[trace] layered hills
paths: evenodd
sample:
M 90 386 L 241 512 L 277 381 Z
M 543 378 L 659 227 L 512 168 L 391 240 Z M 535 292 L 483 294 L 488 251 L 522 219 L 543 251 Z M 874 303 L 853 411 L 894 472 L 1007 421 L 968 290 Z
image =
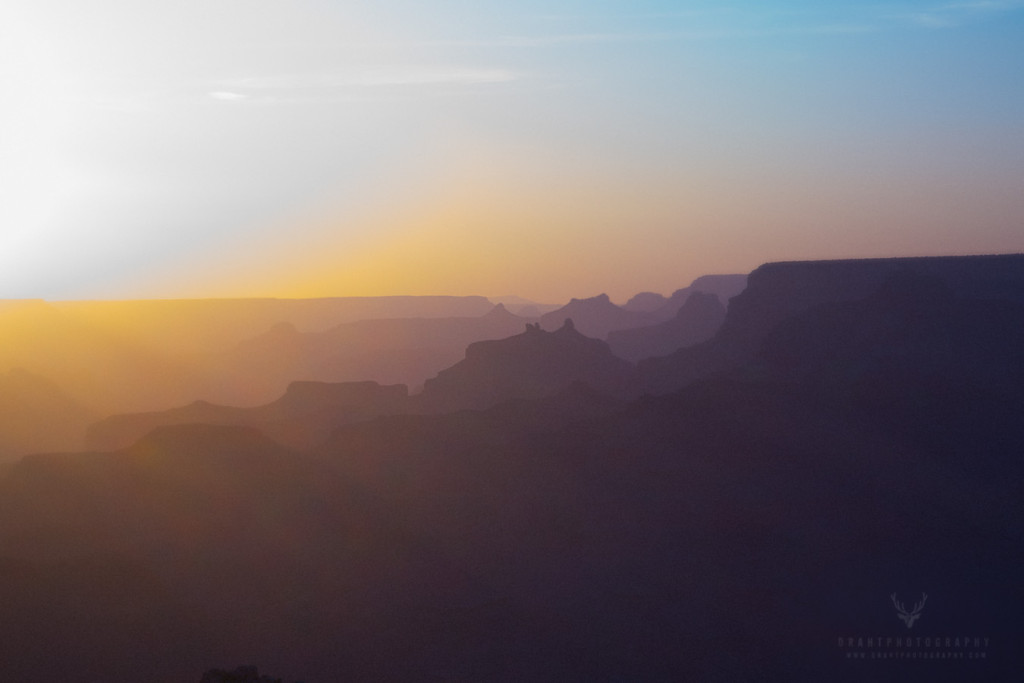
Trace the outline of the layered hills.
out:
M 250 403 L 269 400 L 278 395 L 293 380 L 333 382 L 375 381 L 382 384 L 404 384 L 417 391 L 428 378 L 461 359 L 467 346 L 481 340 L 501 339 L 519 332 L 530 319 L 513 315 L 501 303 L 479 316 L 456 317 L 372 319 L 343 323 L 318 332 L 301 332 L 289 323 L 280 323 L 264 334 L 244 341 L 229 351 L 197 359 L 207 380 L 206 395 L 208 400 L 232 403 Z
M 115 449 L 129 447 L 157 428 L 174 425 L 199 424 L 256 428 L 279 444 L 299 449 L 308 448 L 325 440 L 334 429 L 348 422 L 366 420 L 377 416 L 409 411 L 408 391 L 405 385 L 382 386 L 374 382 L 331 383 L 299 381 L 290 384 L 282 397 L 265 405 L 249 408 L 214 404 L 204 401 L 197 401 L 189 405 L 163 411 L 115 415 L 91 424 L 86 437 L 86 446 L 92 449 Z
M 633 365 L 613 355 L 606 342 L 582 336 L 568 319 L 561 329 L 549 333 L 528 322 L 523 333 L 499 340 L 475 342 L 465 350 L 465 358 L 427 381 L 423 391 L 411 397 L 405 384 L 382 386 L 375 382 L 292 382 L 282 396 L 267 404 L 254 407 L 239 407 L 199 401 L 169 410 L 113 415 L 92 425 L 88 431 L 87 446 L 96 449 L 126 448 L 159 426 L 202 424 L 258 428 L 277 443 L 294 448 L 308 448 L 323 442 L 336 427 L 381 416 L 405 413 L 439 413 L 464 409 L 482 409 L 523 399 L 553 399 L 548 408 L 559 414 L 587 414 L 593 407 L 618 404 L 639 394 L 639 377 Z
M 676 290 L 668 297 L 653 292 L 643 292 L 634 296 L 623 306 L 626 310 L 650 313 L 661 319 L 671 319 L 693 294 L 698 292 L 715 295 L 723 304 L 727 304 L 730 299 L 739 294 L 745 289 L 747 282 L 747 274 L 724 274 L 722 275 L 705 275 L 697 278 L 687 287 Z
M 655 325 L 612 331 L 608 333 L 608 343 L 616 355 L 634 362 L 647 358 L 667 355 L 680 349 L 698 344 L 713 337 L 724 321 L 726 310 L 716 295 L 695 291 L 689 295 L 686 301 L 670 320 Z
M 593 338 L 605 339 L 610 331 L 638 327 L 651 324 L 657 320 L 652 314 L 627 310 L 612 303 L 606 293 L 587 299 L 573 299 L 564 307 L 544 314 L 540 319 L 540 328 L 551 331 L 560 328 L 570 318 L 581 333 Z
M 372 370 L 410 365 L 399 381 L 340 369 L 328 378 L 296 373 L 299 363 L 286 353 L 279 359 L 265 353 L 247 366 L 245 342 L 266 334 L 276 325 L 312 336 L 351 322 L 366 320 L 481 318 L 495 307 L 482 297 L 358 297 L 350 298 L 293 300 L 277 299 L 242 299 L 50 302 L 40 301 L 0 301 L 0 372 L 21 368 L 50 379 L 77 401 L 100 413 L 163 409 L 198 399 L 254 405 L 274 400 L 292 380 L 375 380 L 385 383 L 412 383 L 459 359 L 466 344 L 484 337 L 449 335 L 450 343 L 441 350 L 418 341 L 405 343 L 407 361 L 397 357 L 398 351 L 383 359 L 373 355 L 373 341 L 362 342 L 357 332 L 349 349 L 343 332 L 332 354 L 351 371 L 362 364 L 373 365 Z M 414 336 L 403 323 L 395 323 L 393 347 Z M 499 337 L 515 332 L 522 323 L 497 333 Z M 281 375 L 273 375 L 273 368 L 281 366 Z M 456 322 L 438 327 L 458 327 Z
M 41 450 L 56 451 L 79 451 L 84 445 L 84 437 L 87 426 L 98 419 L 98 415 L 69 396 L 55 384 L 45 378 L 22 369 L 14 369 L 0 375 L 0 463 L 13 460 L 29 453 Z
M 248 663 L 291 680 L 640 680 L 1013 681 L 1023 602 L 1017 577 L 1024 571 L 1024 421 L 1024 256 L 769 264 L 752 273 L 747 289 L 729 302 L 723 326 L 704 343 L 634 366 L 568 323 L 550 332 L 535 324 L 506 338 L 477 342 L 414 397 L 394 387 L 298 383 L 272 407 L 250 409 L 245 425 L 160 425 L 128 447 L 105 446 L 89 453 L 29 455 L 0 472 L 0 673 L 4 680 L 194 681 L 213 667 Z M 286 445 L 269 437 L 274 420 L 375 397 L 433 408 L 324 420 L 316 446 Z M 894 606 L 893 593 L 930 596 L 911 633 Z M 934 658 L 935 647 L 906 643 L 919 634 L 958 656 Z M 915 656 L 850 657 L 858 652 Z
M 483 315 L 493 306 L 485 297 L 421 296 L 389 296 L 385 297 L 349 297 L 290 299 L 196 299 L 120 301 L 72 301 L 54 302 L 49 305 L 59 312 L 93 326 L 120 329 L 134 342 L 170 354 L 214 352 L 229 348 L 240 341 L 258 335 L 277 323 L 287 323 L 303 331 L 322 331 L 343 323 L 374 319 L 471 317 Z

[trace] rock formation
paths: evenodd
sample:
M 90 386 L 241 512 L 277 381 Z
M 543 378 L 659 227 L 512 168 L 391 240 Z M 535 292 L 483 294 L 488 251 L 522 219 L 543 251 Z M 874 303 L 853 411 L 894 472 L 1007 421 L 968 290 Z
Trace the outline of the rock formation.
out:
M 632 365 L 614 356 L 605 342 L 585 336 L 575 329 L 572 319 L 566 319 L 561 328 L 554 332 L 546 332 L 537 325 L 528 325 L 524 333 L 503 340 L 478 342 L 466 348 L 465 359 L 427 381 L 420 399 L 425 408 L 433 411 L 466 408 L 485 408 L 513 398 L 539 398 L 558 392 L 576 382 L 582 382 L 603 393 L 619 397 L 632 396 L 636 391 L 635 370 Z
M 673 391 L 698 379 L 738 368 L 752 361 L 771 331 L 781 323 L 823 305 L 862 301 L 880 291 L 887 282 L 898 282 L 900 278 L 927 278 L 940 283 L 956 298 L 984 305 L 988 302 L 1024 302 L 1024 255 L 993 256 L 874 259 L 861 260 L 772 263 L 761 266 L 749 276 L 747 288 L 730 301 L 725 320 L 713 339 L 664 357 L 643 360 L 638 365 L 648 392 L 663 393 Z

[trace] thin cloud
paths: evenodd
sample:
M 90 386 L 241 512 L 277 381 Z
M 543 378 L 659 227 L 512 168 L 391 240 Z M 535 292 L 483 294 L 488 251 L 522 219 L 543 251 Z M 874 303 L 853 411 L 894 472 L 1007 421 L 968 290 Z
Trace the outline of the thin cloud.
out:
M 913 13 L 902 15 L 902 19 L 912 24 L 923 27 L 937 29 L 956 27 L 973 20 L 977 20 L 984 15 L 991 15 L 1024 9 L 1024 0 L 969 0 L 962 2 L 953 2 L 937 5 L 922 12 Z
M 240 93 L 225 91 L 215 91 L 208 93 L 210 98 L 222 101 L 233 102 L 248 99 L 248 96 Z
M 614 21 L 621 21 L 625 19 L 648 19 L 683 18 L 687 19 L 712 16 L 731 15 L 739 14 L 748 11 L 735 7 L 710 7 L 701 8 L 629 13 L 602 13 L 592 12 L 585 14 L 566 14 L 546 13 L 531 15 L 536 20 L 550 22 L 568 22 L 591 21 L 596 19 Z
M 480 87 L 508 83 L 522 79 L 523 75 L 519 72 L 507 69 L 469 67 L 400 65 L 396 66 L 377 66 L 346 69 L 328 73 L 255 76 L 222 80 L 207 84 L 212 89 L 206 94 L 213 99 L 230 103 L 243 102 L 254 104 L 289 104 L 375 101 L 384 98 L 408 98 L 423 90 L 437 87 L 456 88 Z
M 386 66 L 379 66 L 345 70 L 323 74 L 302 74 L 250 77 L 221 81 L 220 85 L 232 92 L 248 90 L 279 90 L 362 88 L 394 86 L 457 85 L 479 85 L 503 83 L 519 80 L 522 75 L 509 69 L 460 67 Z
M 704 41 L 781 36 L 873 33 L 908 24 L 936 29 L 954 27 L 971 20 L 977 20 L 983 15 L 1009 12 L 1024 9 L 1024 0 L 965 0 L 938 4 L 915 11 L 898 14 L 846 8 L 837 10 L 823 9 L 750 9 L 734 7 L 618 15 L 607 15 L 605 19 L 628 20 L 662 20 L 666 30 L 646 32 L 586 32 L 543 35 L 520 35 L 465 39 L 434 40 L 388 45 L 410 47 L 521 47 L 525 48 L 573 44 L 604 43 L 642 43 L 676 41 Z M 566 15 L 540 15 L 543 20 L 566 22 L 585 18 Z
M 373 47 L 432 48 L 437 47 L 526 48 L 578 44 L 643 43 L 686 41 L 707 41 L 751 37 L 769 37 L 775 35 L 798 35 L 866 33 L 880 30 L 879 26 L 868 23 L 831 23 L 786 27 L 754 28 L 714 28 L 657 32 L 615 33 L 585 33 L 532 36 L 522 35 L 475 39 L 428 40 L 397 43 L 376 43 Z
M 638 42 L 673 39 L 679 36 L 674 33 L 573 33 L 571 34 L 539 35 L 514 35 L 477 38 L 465 38 L 419 40 L 392 42 L 358 43 L 359 47 L 408 48 L 421 48 L 474 47 L 487 48 L 522 47 L 527 48 L 554 45 L 585 43 Z
M 944 9 L 953 10 L 961 10 L 985 12 L 992 11 L 1006 11 L 1017 9 L 1024 8 L 1024 2 L 1017 0 L 974 0 L 976 1 L 964 2 L 948 3 L 942 6 Z
M 68 103 L 100 110 L 130 114 L 140 114 L 199 100 L 227 105 L 255 105 L 337 103 L 379 101 L 383 99 L 407 100 L 429 89 L 453 89 L 495 86 L 525 79 L 524 73 L 510 69 L 451 66 L 393 65 L 343 69 L 330 72 L 265 75 L 202 81 L 180 81 L 176 83 L 162 83 L 159 88 L 149 83 L 131 80 L 113 81 L 86 97 L 67 97 Z
M 952 27 L 958 25 L 959 22 L 952 17 L 944 14 L 932 12 L 926 13 L 914 13 L 906 17 L 910 22 L 918 26 L 935 29 Z

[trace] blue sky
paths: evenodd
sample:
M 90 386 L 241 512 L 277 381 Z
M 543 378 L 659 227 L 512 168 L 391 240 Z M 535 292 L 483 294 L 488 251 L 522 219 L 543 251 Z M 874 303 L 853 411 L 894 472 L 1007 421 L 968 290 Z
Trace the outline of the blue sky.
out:
M 607 291 L 620 301 L 639 290 L 669 291 L 706 272 L 745 272 L 770 259 L 1024 251 L 1024 2 L 879 3 L 743 2 L 377 2 L 190 0 L 164 5 L 113 0 L 15 0 L 0 10 L 0 193 L 0 297 L 93 298 L 200 296 L 394 294 L 518 294 L 546 301 Z

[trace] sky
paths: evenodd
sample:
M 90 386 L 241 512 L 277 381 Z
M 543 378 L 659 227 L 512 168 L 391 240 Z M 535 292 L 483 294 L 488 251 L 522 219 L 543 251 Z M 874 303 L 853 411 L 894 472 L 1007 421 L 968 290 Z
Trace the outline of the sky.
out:
M 5 0 L 0 7 L 0 298 L 93 299 L 426 294 L 521 296 L 546 303 L 606 293 L 620 303 L 639 291 L 670 293 L 701 274 L 747 272 L 769 260 L 1024 252 L 1024 1 L 788 2 L 449 0 L 180 0 L 169 4 L 118 0 Z

